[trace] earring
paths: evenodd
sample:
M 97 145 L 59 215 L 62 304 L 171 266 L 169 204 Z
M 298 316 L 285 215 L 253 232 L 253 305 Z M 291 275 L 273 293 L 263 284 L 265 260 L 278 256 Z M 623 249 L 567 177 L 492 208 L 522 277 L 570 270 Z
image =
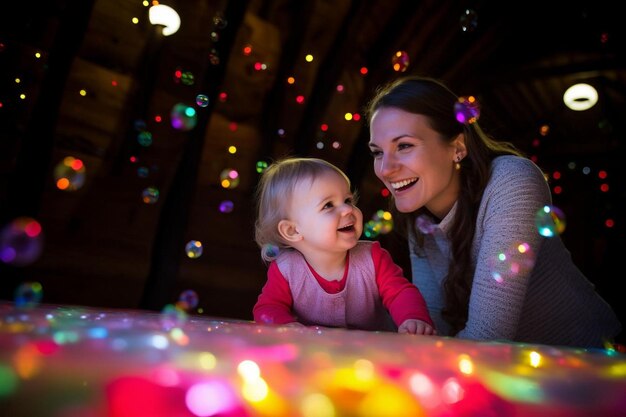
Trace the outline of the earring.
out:
M 454 167 L 455 165 L 455 170 L 457 170 L 457 171 L 461 169 L 461 163 L 460 165 L 461 158 L 462 157 L 458 156 L 457 157 Z

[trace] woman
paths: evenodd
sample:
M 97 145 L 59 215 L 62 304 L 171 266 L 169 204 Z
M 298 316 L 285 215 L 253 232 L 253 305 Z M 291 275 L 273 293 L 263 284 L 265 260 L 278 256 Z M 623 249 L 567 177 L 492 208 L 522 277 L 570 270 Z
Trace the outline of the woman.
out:
M 511 144 L 496 141 L 484 134 L 474 119 L 464 123 L 457 121 L 454 110 L 459 98 L 438 80 L 419 77 L 404 77 L 380 88 L 369 105 L 370 149 L 373 156 L 375 173 L 391 192 L 401 225 L 407 226 L 413 281 L 422 293 L 439 334 L 477 340 L 499 340 L 583 347 L 604 347 L 621 331 L 621 325 L 612 309 L 596 292 L 593 285 L 574 264 L 558 233 L 549 238 L 539 235 L 535 220 L 538 210 L 552 205 L 549 187 L 541 170 Z

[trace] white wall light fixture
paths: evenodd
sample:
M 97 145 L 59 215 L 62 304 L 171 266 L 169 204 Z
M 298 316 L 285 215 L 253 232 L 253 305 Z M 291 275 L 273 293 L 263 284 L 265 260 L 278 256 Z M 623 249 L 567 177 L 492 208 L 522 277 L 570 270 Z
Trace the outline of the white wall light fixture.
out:
M 160 4 L 149 7 L 149 19 L 151 24 L 163 26 L 162 33 L 165 36 L 169 36 L 177 32 L 180 26 L 181 22 L 179 15 L 172 7 L 165 5 Z
M 588 84 L 584 83 L 581 83 L 570 86 L 565 92 L 563 96 L 563 100 L 567 107 L 576 111 L 581 111 L 588 110 L 596 104 L 598 100 L 598 94 L 595 88 Z

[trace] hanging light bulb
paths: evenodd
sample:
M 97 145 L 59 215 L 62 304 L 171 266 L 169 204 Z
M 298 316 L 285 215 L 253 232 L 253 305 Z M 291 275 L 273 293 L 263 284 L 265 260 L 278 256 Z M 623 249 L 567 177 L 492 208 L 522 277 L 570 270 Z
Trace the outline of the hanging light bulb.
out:
M 161 4 L 150 6 L 149 13 L 150 24 L 163 26 L 162 33 L 165 36 L 169 36 L 177 32 L 180 26 L 181 22 L 179 15 L 172 7 Z
M 596 104 L 598 100 L 598 94 L 595 88 L 588 84 L 584 83 L 581 83 L 570 86 L 565 92 L 563 96 L 563 100 L 567 107 L 576 111 L 581 111 L 588 110 Z

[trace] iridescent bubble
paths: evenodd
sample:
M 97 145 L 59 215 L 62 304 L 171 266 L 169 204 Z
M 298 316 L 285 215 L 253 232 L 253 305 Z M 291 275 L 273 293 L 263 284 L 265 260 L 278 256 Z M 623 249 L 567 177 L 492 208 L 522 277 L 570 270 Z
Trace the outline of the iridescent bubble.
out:
M 35 220 L 29 217 L 18 217 L 6 225 L 0 232 L 0 260 L 5 263 L 17 266 L 23 266 L 34 262 L 41 255 L 43 237 L 41 225 Z
M 149 168 L 145 167 L 146 166 L 142 166 L 137 168 L 137 175 L 141 178 L 147 178 L 149 175 Z
M 142 192 L 142 201 L 147 204 L 153 204 L 157 202 L 158 201 L 160 192 L 159 191 L 156 187 L 152 186 L 145 188 Z
M 472 96 L 465 97 L 459 97 L 457 102 L 454 105 L 454 111 L 457 121 L 461 123 L 467 123 L 471 124 L 476 122 L 480 116 L 480 106 L 477 100 Z
M 232 189 L 236 188 L 239 184 L 240 180 L 238 171 L 228 168 L 222 171 L 220 175 L 220 183 L 222 187 L 228 189 Z
M 174 129 L 182 131 L 188 131 L 192 129 L 196 126 L 197 122 L 197 114 L 194 108 L 182 103 L 176 103 L 172 108 L 171 113 L 170 111 L 171 124 Z
M 221 12 L 218 12 L 213 18 L 213 22 L 215 26 L 216 29 L 223 29 L 227 27 L 228 21 L 226 20 Z
M 41 300 L 43 295 L 42 286 L 39 282 L 24 282 L 17 287 L 15 291 L 14 298 L 15 306 L 22 308 L 31 308 L 36 306 Z
M 183 85 L 192 86 L 195 82 L 195 78 L 192 72 L 188 71 L 184 71 L 181 75 L 181 81 Z
M 408 69 L 409 65 L 409 54 L 404 51 L 397 51 L 392 58 L 392 64 L 394 71 L 399 72 L 404 72 Z
M 55 183 L 58 189 L 65 191 L 74 191 L 80 189 L 84 184 L 86 175 L 86 169 L 82 160 L 71 156 L 67 156 L 55 166 L 54 173 Z
M 185 247 L 185 251 L 187 255 L 190 259 L 194 259 L 198 258 L 202 255 L 203 249 L 202 243 L 199 241 L 195 240 L 190 240 L 186 245 Z
M 209 61 L 212 65 L 216 66 L 220 64 L 220 59 L 219 52 L 216 50 L 218 49 L 212 48 L 208 55 Z
M 179 297 L 179 302 L 181 306 L 188 310 L 197 307 L 199 302 L 199 298 L 197 294 L 194 290 L 189 289 L 182 292 Z
M 196 102 L 197 106 L 204 108 L 208 106 L 209 104 L 209 98 L 207 95 L 203 94 L 198 94 L 196 97 Z
M 377 237 L 380 233 L 382 228 L 382 225 L 380 221 L 373 220 L 369 220 L 369 221 L 365 223 L 363 231 L 364 236 L 368 238 L 373 238 Z
M 264 245 L 263 244 L 262 252 L 268 256 L 269 257 L 274 258 L 278 256 L 280 252 L 280 250 L 278 246 L 268 243 Z
M 176 306 L 171 304 L 167 304 L 161 312 L 160 321 L 162 326 L 164 330 L 168 331 L 182 326 L 186 323 L 187 319 L 187 313 L 183 310 Z
M 143 131 L 139 133 L 137 137 L 137 141 L 141 146 L 148 147 L 152 144 L 153 139 L 152 138 L 152 134 L 147 131 Z
M 146 129 L 146 122 L 143 120 L 139 119 L 134 122 L 134 127 L 136 131 L 142 131 Z
M 463 32 L 473 32 L 477 28 L 478 24 L 478 16 L 476 12 L 472 9 L 466 9 L 460 18 L 460 22 L 461 28 Z
M 529 244 L 527 243 L 515 243 L 510 248 L 503 252 L 498 253 L 493 259 L 489 260 L 489 265 L 492 276 L 497 282 L 501 283 L 505 281 L 527 273 L 533 268 L 535 261 L 535 256 Z
M 228 200 L 225 200 L 220 203 L 219 208 L 220 212 L 225 213 L 230 213 L 232 212 L 234 208 L 234 204 L 232 201 Z
M 374 215 L 372 219 L 373 220 L 380 223 L 380 233 L 386 234 L 392 231 L 394 225 L 392 215 L 389 211 L 382 210 L 378 210 Z
M 565 216 L 562 210 L 554 206 L 546 205 L 538 210 L 535 216 L 535 224 L 540 235 L 546 237 L 552 237 L 556 235 L 559 235 L 565 230 L 566 224 Z
M 260 174 L 261 173 L 268 167 L 268 163 L 265 161 L 257 161 L 256 166 L 256 172 Z
M 429 216 L 425 215 L 420 215 L 416 220 L 416 225 L 417 229 L 421 231 L 421 233 L 426 234 L 432 234 L 436 230 L 437 226 Z

